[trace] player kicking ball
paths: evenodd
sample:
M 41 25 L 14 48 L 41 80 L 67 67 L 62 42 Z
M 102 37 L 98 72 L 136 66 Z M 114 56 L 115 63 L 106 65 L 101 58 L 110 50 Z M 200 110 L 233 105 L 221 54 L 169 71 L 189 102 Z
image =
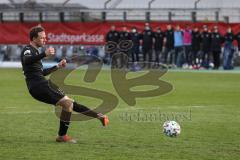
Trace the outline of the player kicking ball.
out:
M 67 63 L 65 59 L 61 60 L 57 65 L 50 68 L 44 69 L 41 60 L 45 57 L 49 57 L 55 54 L 54 48 L 50 47 L 43 53 L 39 53 L 38 48 L 44 46 L 46 42 L 46 36 L 44 28 L 40 26 L 36 26 L 31 29 L 29 35 L 30 40 L 30 44 L 24 47 L 21 53 L 21 61 L 23 70 L 25 77 L 26 82 L 29 92 L 33 98 L 45 103 L 63 107 L 62 108 L 60 119 L 60 125 L 57 138 L 56 139 L 57 142 L 63 142 L 76 143 L 76 140 L 67 135 L 67 131 L 69 126 L 72 112 L 73 111 L 92 117 L 99 119 L 103 126 L 107 126 L 109 122 L 108 117 L 101 113 L 97 113 L 91 110 L 85 106 L 78 103 L 71 99 L 58 89 L 53 89 L 55 88 L 50 87 L 50 82 L 43 77 L 53 72 L 60 68 L 65 67 Z

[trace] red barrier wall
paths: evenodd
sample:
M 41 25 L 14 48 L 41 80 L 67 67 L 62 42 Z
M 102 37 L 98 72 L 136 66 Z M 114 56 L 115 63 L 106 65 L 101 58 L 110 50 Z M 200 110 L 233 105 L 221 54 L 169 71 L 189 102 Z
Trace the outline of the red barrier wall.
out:
M 64 23 L 56 22 L 45 22 L 41 24 L 46 30 L 48 40 L 48 44 L 85 44 L 92 45 L 90 44 L 99 45 L 104 44 L 105 38 L 105 34 L 108 32 L 111 25 L 116 25 L 117 30 L 121 30 L 122 26 L 127 26 L 129 30 L 135 25 L 141 32 L 144 27 L 144 22 L 83 22 L 68 22 Z M 30 28 L 40 23 L 31 23 L 9 22 L 0 23 L 0 44 L 28 44 L 28 33 Z M 240 31 L 240 23 L 229 24 L 221 23 L 217 23 L 219 29 L 222 34 L 225 34 L 227 27 L 231 26 L 235 34 Z M 200 23 L 178 22 L 173 22 L 170 24 L 174 25 L 178 24 L 183 27 L 188 24 L 192 27 L 197 26 L 201 29 L 204 24 L 207 24 L 211 30 L 216 23 Z M 170 23 L 167 22 L 151 22 L 151 25 L 154 30 L 160 26 L 164 30 L 166 29 L 166 25 Z

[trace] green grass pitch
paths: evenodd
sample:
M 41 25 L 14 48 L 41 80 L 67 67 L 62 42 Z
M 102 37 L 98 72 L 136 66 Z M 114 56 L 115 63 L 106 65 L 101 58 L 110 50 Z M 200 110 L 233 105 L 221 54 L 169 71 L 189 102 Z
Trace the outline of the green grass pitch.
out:
M 18 159 L 39 160 L 86 160 L 90 159 L 105 160 L 123 160 L 125 159 L 142 160 L 235 160 L 240 159 L 240 73 L 214 72 L 180 72 L 170 71 L 161 78 L 169 82 L 174 86 L 174 90 L 164 96 L 137 99 L 137 106 L 130 107 L 119 98 L 119 106 L 108 115 L 110 120 L 110 125 L 106 128 L 101 127 L 100 122 L 96 120 L 85 121 L 81 122 L 72 122 L 69 130 L 69 134 L 78 140 L 78 144 L 60 144 L 55 142 L 55 138 L 58 130 L 58 120 L 55 115 L 53 107 L 35 100 L 28 93 L 22 73 L 20 69 L 0 69 L 0 160 L 14 160 Z M 83 85 L 112 93 L 117 96 L 110 79 L 109 71 L 104 69 L 94 85 L 85 84 L 82 80 L 82 72 L 76 71 L 71 74 L 67 82 L 77 85 Z M 166 137 L 162 132 L 162 125 L 165 120 L 175 118 L 181 126 L 182 131 L 179 137 L 175 138 Z M 97 105 L 101 102 L 91 98 L 71 95 L 79 102 L 91 106 Z M 144 118 L 152 114 L 158 114 L 157 119 Z M 140 118 L 136 116 L 140 114 Z

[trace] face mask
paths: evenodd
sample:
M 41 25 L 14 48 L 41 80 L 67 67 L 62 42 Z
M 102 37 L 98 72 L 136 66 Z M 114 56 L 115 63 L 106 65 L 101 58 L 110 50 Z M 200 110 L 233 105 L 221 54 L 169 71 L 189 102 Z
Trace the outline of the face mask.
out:
M 150 30 L 150 27 L 145 27 L 146 30 Z
M 133 31 L 135 34 L 136 30 L 137 29 L 132 29 L 132 33 Z

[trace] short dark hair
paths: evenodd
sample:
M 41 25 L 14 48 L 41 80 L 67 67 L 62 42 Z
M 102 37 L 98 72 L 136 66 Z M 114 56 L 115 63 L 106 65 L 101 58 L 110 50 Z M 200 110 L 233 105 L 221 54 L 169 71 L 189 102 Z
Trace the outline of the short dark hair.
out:
M 31 29 L 29 35 L 30 40 L 31 40 L 32 42 L 33 38 L 37 38 L 38 37 L 38 33 L 44 31 L 44 28 L 40 26 L 36 26 L 32 28 Z

